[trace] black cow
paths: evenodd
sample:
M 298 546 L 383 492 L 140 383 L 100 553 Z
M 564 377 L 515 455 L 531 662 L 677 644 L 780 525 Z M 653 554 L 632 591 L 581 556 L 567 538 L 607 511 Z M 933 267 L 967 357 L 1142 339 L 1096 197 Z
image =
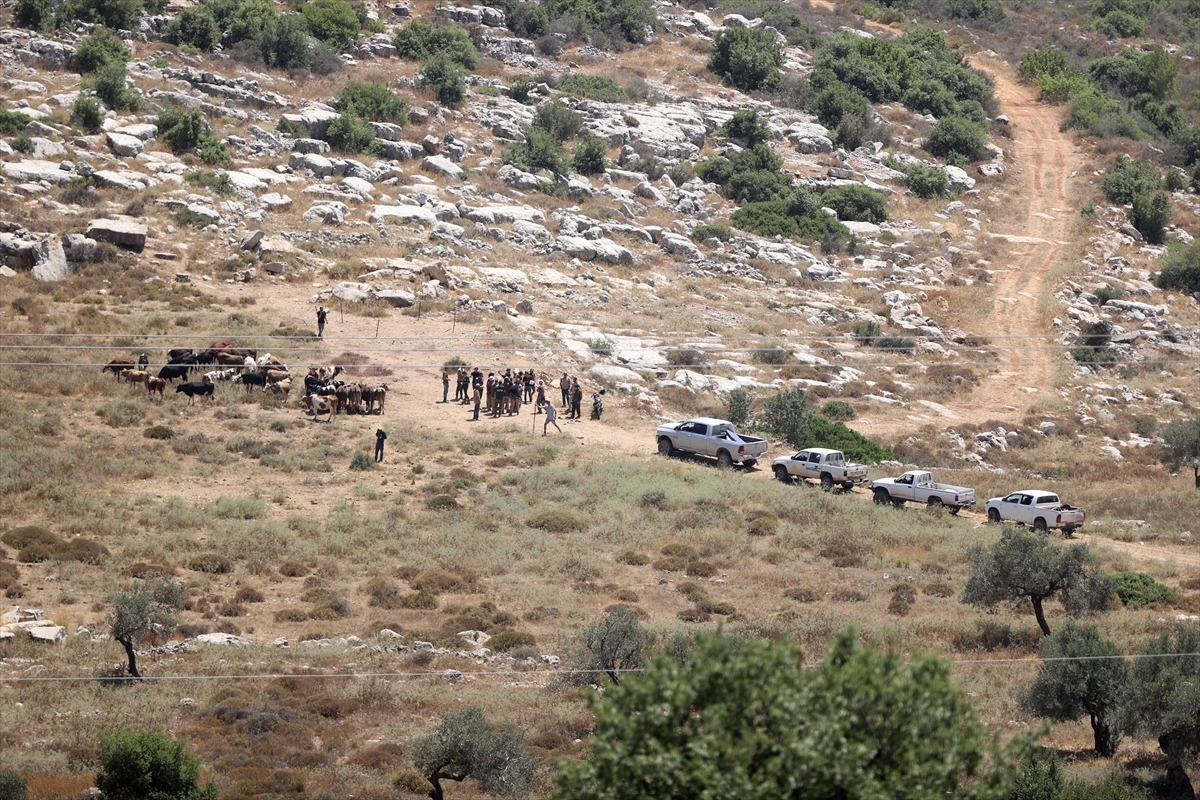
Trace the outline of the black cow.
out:
M 195 397 L 198 395 L 212 398 L 214 393 L 214 384 L 206 382 L 185 382 L 176 388 L 176 394 L 181 392 L 189 397 L 189 405 L 194 404 Z
M 245 373 L 239 376 L 241 383 L 245 386 L 248 392 L 254 385 L 265 388 L 266 382 L 266 370 L 260 370 L 258 371 Z
M 170 358 L 167 363 L 173 365 L 184 364 L 194 366 L 198 364 L 198 357 L 193 353 L 183 353 Z
M 157 377 L 164 379 L 171 383 L 176 379 L 187 379 L 191 367 L 186 364 L 168 364 L 161 369 Z
M 168 357 L 169 361 L 174 361 L 178 358 L 185 355 L 194 355 L 194 350 L 190 348 L 176 348 L 168 350 Z
M 248 356 L 257 360 L 257 349 L 239 348 L 231 348 L 228 352 L 239 357 L 244 358 Z
M 218 352 L 216 349 L 209 348 L 203 350 L 197 354 L 197 363 L 204 365 L 211 365 L 216 363 Z

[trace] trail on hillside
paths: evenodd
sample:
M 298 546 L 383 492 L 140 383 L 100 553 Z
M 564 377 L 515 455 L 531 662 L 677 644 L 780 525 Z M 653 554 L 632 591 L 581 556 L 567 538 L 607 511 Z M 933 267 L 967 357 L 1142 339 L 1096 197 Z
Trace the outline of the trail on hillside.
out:
M 1002 112 L 1009 116 L 1012 138 L 1008 150 L 1011 180 L 1009 191 L 1025 201 L 1008 220 L 993 220 L 987 234 L 1008 241 L 1008 258 L 992 267 L 1004 273 L 997 286 L 990 318 L 980 322 L 978 333 L 992 337 L 1001 353 L 1001 371 L 968 396 L 944 404 L 964 421 L 1019 418 L 1034 400 L 1049 389 L 1057 360 L 1053 339 L 1038 320 L 1038 304 L 1050 289 L 1049 272 L 1064 257 L 1075 212 L 1071 203 L 1071 176 L 1084 166 L 1082 154 L 1060 128 L 1062 109 L 1037 102 L 1035 90 L 1017 82 L 1009 66 L 995 61 L 977 60 L 976 66 L 991 73 Z

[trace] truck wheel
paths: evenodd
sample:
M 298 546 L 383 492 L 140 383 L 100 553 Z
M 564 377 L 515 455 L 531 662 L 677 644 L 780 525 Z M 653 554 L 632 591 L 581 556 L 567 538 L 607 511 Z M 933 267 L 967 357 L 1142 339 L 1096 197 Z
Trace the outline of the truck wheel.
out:
M 729 469 L 732 465 L 732 459 L 729 453 L 724 450 L 720 450 L 717 455 L 717 464 L 719 469 Z
M 892 498 L 891 502 L 894 507 L 898 509 L 903 508 L 906 502 L 906 499 L 896 498 Z
M 954 516 L 958 515 L 962 507 L 956 506 L 950 506 L 949 509 L 949 513 Z
M 823 473 L 820 478 L 820 484 L 822 489 L 828 492 L 833 488 L 834 482 L 832 476 L 828 473 Z
M 927 508 L 932 510 L 936 509 L 940 509 L 943 505 L 943 501 L 938 497 L 934 496 L 935 497 L 930 497 L 927 501 Z
M 852 481 L 846 481 L 841 484 L 843 491 L 848 492 L 852 491 L 854 484 Z
M 1046 534 L 1048 530 L 1047 524 L 1044 518 L 1039 517 L 1034 520 L 1033 527 L 1035 531 L 1041 534 Z
M 873 500 L 876 505 L 887 505 L 890 501 L 890 497 L 888 493 L 885 489 L 880 488 L 875 490 L 873 494 Z
M 752 469 L 756 466 L 757 462 L 755 459 L 747 459 L 742 462 L 742 466 L 747 470 Z
M 792 481 L 791 477 L 786 467 L 783 464 L 774 466 L 774 472 L 776 479 L 781 482 L 790 484 Z
M 987 512 L 988 517 L 988 521 L 995 524 L 1001 522 L 1001 517 L 998 509 L 993 508 L 989 508 Z
M 674 449 L 670 439 L 666 437 L 661 437 L 658 442 L 658 453 L 666 457 L 671 457 Z

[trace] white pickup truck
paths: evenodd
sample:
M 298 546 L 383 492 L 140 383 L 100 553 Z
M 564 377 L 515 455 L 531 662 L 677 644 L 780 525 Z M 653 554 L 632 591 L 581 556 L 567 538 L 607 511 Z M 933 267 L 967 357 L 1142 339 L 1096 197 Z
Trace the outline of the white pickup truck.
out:
M 715 457 L 719 467 L 727 468 L 736 462 L 750 468 L 767 453 L 768 443 L 765 439 L 736 432 L 731 422 L 712 418 L 696 418 L 679 423 L 660 426 L 656 432 L 657 447 L 660 454 L 669 457 L 676 453 L 688 453 Z
M 908 501 L 925 503 L 929 508 L 947 507 L 951 514 L 957 514 L 961 508 L 973 506 L 976 502 L 975 491 L 970 488 L 935 483 L 932 474 L 927 471 L 908 471 L 895 478 L 882 478 L 871 482 L 868 487 L 872 490 L 874 502 L 879 505 L 892 504 L 899 507 Z
M 1057 494 L 1042 490 L 1022 490 L 1003 497 L 992 498 L 986 503 L 988 521 L 996 523 L 1006 520 L 1024 523 L 1043 533 L 1050 529 L 1061 529 L 1067 539 L 1084 523 L 1086 515 L 1084 510 L 1061 502 Z
M 865 465 L 846 462 L 843 452 L 822 448 L 811 448 L 797 452 L 791 456 L 783 456 L 773 460 L 773 469 L 776 479 L 789 484 L 794 477 L 803 481 L 808 478 L 819 479 L 822 488 L 828 491 L 836 484 L 840 484 L 847 491 L 857 484 L 865 482 L 868 469 Z

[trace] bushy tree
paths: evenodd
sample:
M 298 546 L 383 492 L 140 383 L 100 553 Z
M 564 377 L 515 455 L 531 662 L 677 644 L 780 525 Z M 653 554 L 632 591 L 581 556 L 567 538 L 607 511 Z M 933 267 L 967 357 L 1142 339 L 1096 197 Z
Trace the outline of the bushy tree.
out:
M 607 144 L 604 140 L 597 136 L 587 133 L 576 146 L 572 154 L 572 164 L 575 171 L 583 175 L 595 175 L 604 173 L 606 169 Z
M 1160 433 L 1164 443 L 1159 459 L 1169 471 L 1175 472 L 1190 465 L 1194 473 L 1196 488 L 1200 490 L 1200 417 L 1186 421 L 1174 422 L 1164 426 Z
M 1162 632 L 1140 651 L 1145 657 L 1133 660 L 1122 704 L 1122 729 L 1131 735 L 1156 738 L 1167 760 L 1167 780 L 1162 792 L 1163 797 L 1194 797 L 1194 791 L 1185 768 L 1185 759 L 1200 752 L 1200 655 L 1200 637 L 1194 629 L 1178 623 L 1172 632 Z
M 660 653 L 644 673 L 593 697 L 595 728 L 585 760 L 565 765 L 557 775 L 553 800 L 625 800 L 696 797 L 804 800 L 811 798 L 882 798 L 912 800 L 950 793 L 960 797 L 995 797 L 1014 753 L 1000 749 L 951 677 L 948 663 L 922 653 L 911 657 L 859 647 L 854 630 L 841 632 L 817 669 L 804 669 L 799 655 L 790 641 L 739 640 L 719 635 L 699 635 L 684 661 Z M 1023 738 L 1012 750 L 1025 749 Z
M 1105 171 L 1101 183 L 1101 188 L 1106 197 L 1112 202 L 1122 204 L 1131 203 L 1135 195 L 1154 193 L 1161 185 L 1161 176 L 1153 164 L 1143 158 L 1130 159 L 1122 154 L 1117 156 L 1112 167 Z
M 459 64 L 440 54 L 424 62 L 417 83 L 418 87 L 430 89 L 442 105 L 453 107 L 461 103 L 466 97 L 465 73 Z
M 522 129 L 523 139 L 511 144 L 506 148 L 504 158 L 505 163 L 512 164 L 525 171 L 535 171 L 544 169 L 556 174 L 561 174 L 567 171 L 565 164 L 565 154 L 562 143 L 547 131 L 541 128 L 527 126 Z
M 747 390 L 740 388 L 727 393 L 724 404 L 729 421 L 737 427 L 741 427 L 750 421 L 753 401 L 753 397 Z
M 778 393 L 765 401 L 762 419 L 767 430 L 773 435 L 785 441 L 795 448 L 802 448 L 808 445 L 808 432 L 811 427 L 814 416 L 805 391 L 797 388 Z
M 274 4 L 271 0 L 247 0 L 238 6 L 229 22 L 228 33 L 232 43 L 248 40 L 261 41 L 264 32 L 269 26 L 277 24 L 279 16 Z
M 100 750 L 101 769 L 95 780 L 95 785 L 100 791 L 100 800 L 217 800 L 217 789 L 211 780 L 204 786 L 199 785 L 200 760 L 189 753 L 184 742 L 171 739 L 167 734 L 156 731 L 140 731 L 120 730 L 115 732 L 101 735 Z
M 138 15 L 143 9 L 143 0 L 66 0 L 58 7 L 56 24 L 60 26 L 68 26 L 77 21 L 100 25 L 116 30 L 136 30 Z
M 368 125 L 355 113 L 347 111 L 342 113 L 330 123 L 323 138 L 335 151 L 351 154 L 367 152 L 376 139 L 374 130 Z
M 1122 694 L 1126 671 L 1122 655 L 1112 643 L 1102 638 L 1095 627 L 1068 620 L 1061 630 L 1041 640 L 1039 654 L 1043 661 L 1033 685 L 1019 695 L 1021 707 L 1031 713 L 1056 721 L 1077 721 L 1086 714 L 1093 731 L 1095 753 L 1104 757 L 1112 756 L 1116 751 L 1119 735 L 1115 713 Z
M 908 169 L 905 175 L 904 181 L 910 191 L 918 197 L 925 199 L 932 199 L 944 196 L 949 193 L 949 180 L 944 170 L 935 167 L 915 166 Z
M 845 221 L 862 221 L 874 223 L 886 222 L 889 218 L 886 205 L 886 196 L 881 192 L 859 184 L 853 184 L 833 188 L 825 192 L 821 203 L 837 212 L 839 219 Z
M 286 69 L 300 69 L 308 67 L 312 62 L 314 51 L 313 43 L 305 17 L 299 14 L 285 14 L 274 17 L 267 17 L 259 41 L 264 61 L 271 66 Z
M 102 67 L 112 63 L 124 64 L 130 60 L 131 53 L 121 40 L 106 27 L 100 26 L 80 42 L 76 54 L 76 64 L 81 74 L 93 73 Z
M 16 772 L 9 770 L 4 770 L 0 772 L 0 800 L 27 800 L 28 792 L 26 781 Z
M 449 780 L 460 782 L 468 778 L 474 778 L 485 793 L 505 797 L 523 796 L 531 789 L 536 764 L 523 742 L 524 734 L 515 724 L 507 720 L 498 728 L 490 725 L 479 707 L 468 707 L 462 711 L 445 713 L 439 728 L 434 733 L 416 740 L 413 751 L 413 761 L 416 767 L 428 780 L 432 788 L 429 795 L 433 800 L 444 800 L 442 781 Z
M 604 617 L 588 625 L 581 635 L 579 648 L 571 660 L 577 672 L 564 674 L 563 683 L 571 685 L 587 685 L 600 683 L 602 676 L 606 676 L 615 684 L 621 684 L 624 671 L 643 669 L 655 639 L 654 634 L 644 627 L 633 612 L 621 605 L 606 613 Z
M 953 158 L 969 161 L 977 160 L 987 141 L 987 131 L 984 125 L 962 116 L 943 117 L 929 133 L 924 148 L 936 156 L 947 158 Z
M 976 545 L 967 552 L 973 570 L 961 595 L 962 602 L 988 610 L 1000 603 L 1030 601 L 1043 635 L 1050 636 L 1051 632 L 1042 606 L 1047 599 L 1058 599 L 1069 614 L 1078 614 L 1106 609 L 1113 595 L 1112 585 L 1086 544 L 1079 544 L 1063 547 L 1052 544 L 1048 536 L 1007 527 L 991 550 Z
M 478 65 L 478 55 L 469 35 L 465 29 L 452 25 L 437 27 L 420 20 L 414 20 L 399 30 L 392 39 L 399 57 L 411 60 L 424 61 L 436 56 L 442 56 L 451 62 L 467 70 L 475 69 Z
M 583 118 L 578 114 L 560 102 L 552 100 L 544 103 L 539 106 L 532 121 L 532 126 L 545 131 L 562 143 L 576 135 L 582 127 Z
M 187 45 L 208 53 L 220 41 L 221 31 L 210 8 L 204 5 L 186 7 L 169 22 L 165 32 L 166 41 L 176 45 Z
M 34 30 L 46 30 L 53 27 L 55 20 L 55 15 L 52 0 L 17 0 L 13 14 L 13 22 L 17 26 Z
M 129 675 L 140 679 L 141 675 L 137 668 L 135 646 L 152 635 L 166 638 L 175 628 L 178 612 L 183 606 L 182 589 L 174 580 L 158 581 L 135 581 L 129 589 L 109 596 L 108 601 L 111 607 L 108 623 L 111 637 L 123 646 L 127 654 Z
M 337 95 L 337 107 L 339 112 L 355 114 L 364 120 L 402 124 L 406 123 L 408 119 L 407 101 L 393 92 L 384 85 L 376 81 L 362 83 L 351 80 Z
M 734 28 L 721 30 L 714 36 L 707 67 L 718 75 L 724 83 L 746 92 L 759 91 L 772 91 L 781 84 L 782 50 L 773 32 L 761 28 Z
M 156 121 L 160 136 L 165 144 L 176 154 L 180 154 L 191 151 L 198 147 L 204 134 L 209 131 L 208 123 L 199 109 L 187 109 L 177 106 L 168 106 L 158 113 Z
M 744 141 L 748 147 L 761 143 L 768 142 L 771 138 L 770 128 L 766 121 L 761 118 L 755 109 L 745 109 L 737 112 L 717 130 L 718 134 L 731 139 Z
M 127 72 L 125 62 L 111 61 L 100 66 L 84 84 L 85 88 L 89 88 L 109 107 L 116 110 L 134 111 L 141 107 L 141 97 L 127 85 Z
M 1165 240 L 1165 227 L 1170 222 L 1173 212 L 1172 204 L 1168 195 L 1163 192 L 1155 192 L 1151 194 L 1135 194 L 1132 200 L 1131 208 L 1128 215 L 1130 223 L 1144 238 L 1149 244 L 1162 244 Z
M 300 7 L 300 11 L 307 23 L 309 32 L 317 39 L 334 49 L 339 51 L 345 48 L 360 30 L 360 22 L 354 8 L 344 0 L 309 0 Z
M 1146 24 L 1144 20 L 1120 9 L 1116 9 L 1103 17 L 1095 20 L 1094 24 L 1097 31 L 1115 38 L 1140 38 L 1146 34 Z
M 104 116 L 98 100 L 93 96 L 80 93 L 72 105 L 72 121 L 79 125 L 84 131 L 90 134 L 98 133 L 102 127 Z

